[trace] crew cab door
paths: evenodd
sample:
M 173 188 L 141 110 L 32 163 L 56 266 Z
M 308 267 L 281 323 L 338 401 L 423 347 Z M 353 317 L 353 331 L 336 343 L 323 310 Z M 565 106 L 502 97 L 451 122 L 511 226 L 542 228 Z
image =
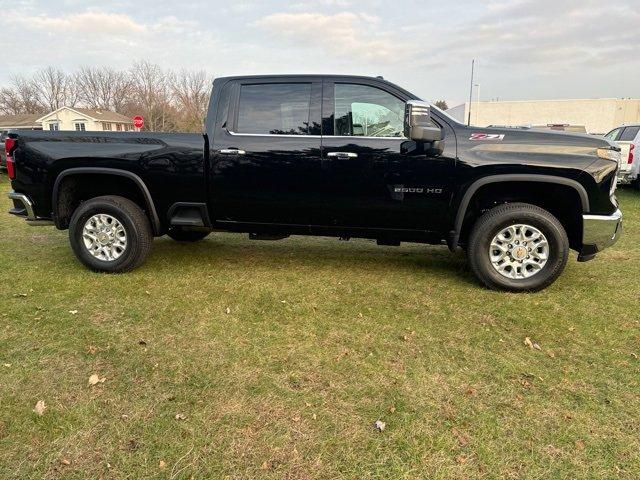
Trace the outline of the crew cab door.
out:
M 455 158 L 455 138 L 452 129 L 444 130 L 451 147 L 442 152 L 431 151 L 431 143 L 410 141 L 404 135 L 404 121 L 406 94 L 385 83 L 364 79 L 349 81 L 327 78 L 323 84 L 323 155 L 322 162 L 326 208 L 321 211 L 322 215 L 315 223 L 322 225 L 375 229 L 439 231 L 447 224 L 449 203 Z
M 320 133 L 321 81 L 288 77 L 281 79 L 243 79 L 226 86 L 227 91 L 222 93 L 216 121 L 213 143 L 210 147 L 211 169 L 210 195 L 214 218 L 217 222 L 270 224 L 309 225 L 312 211 L 316 208 L 318 200 L 313 191 L 321 173 L 320 158 L 321 137 Z

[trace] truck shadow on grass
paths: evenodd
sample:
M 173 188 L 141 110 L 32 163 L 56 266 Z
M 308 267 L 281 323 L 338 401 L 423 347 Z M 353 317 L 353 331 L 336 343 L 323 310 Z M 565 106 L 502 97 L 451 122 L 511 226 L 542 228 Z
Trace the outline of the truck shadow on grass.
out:
M 156 239 L 149 260 L 143 269 L 171 269 L 178 265 L 185 271 L 192 274 L 201 269 L 212 272 L 222 269 L 236 268 L 252 270 L 285 269 L 326 273 L 333 269 L 337 275 L 346 270 L 355 275 L 359 270 L 366 274 L 377 273 L 381 274 L 410 273 L 418 278 L 437 277 L 455 278 L 473 286 L 479 286 L 468 269 L 464 253 L 460 250 L 452 254 L 446 247 L 415 244 L 404 244 L 400 247 L 385 247 L 366 240 L 353 240 L 347 244 L 334 239 L 316 238 L 294 238 L 278 241 L 251 241 L 232 235 L 221 235 L 217 239 L 215 234 L 200 243 L 178 243 L 166 238 Z

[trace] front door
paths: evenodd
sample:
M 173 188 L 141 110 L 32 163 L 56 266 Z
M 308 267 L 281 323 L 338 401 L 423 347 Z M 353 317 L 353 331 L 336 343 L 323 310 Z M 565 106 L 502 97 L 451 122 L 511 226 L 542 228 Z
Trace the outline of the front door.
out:
M 210 148 L 212 154 L 211 195 L 215 218 L 220 222 L 303 225 L 309 225 L 311 214 L 317 207 L 318 198 L 312 194 L 321 174 L 320 126 L 321 82 L 302 78 L 298 81 L 289 78 L 284 82 L 275 79 L 258 81 L 249 79 L 237 83 L 231 93 L 227 117 L 216 129 L 214 143 Z
M 323 115 L 323 152 L 322 165 L 324 177 L 326 209 L 322 210 L 322 216 L 313 222 L 322 225 L 375 229 L 441 231 L 447 218 L 448 205 L 455 158 L 441 155 L 433 150 L 430 143 L 410 141 L 404 134 L 405 99 L 402 92 L 364 80 L 360 83 L 345 83 L 328 79 L 324 82 Z

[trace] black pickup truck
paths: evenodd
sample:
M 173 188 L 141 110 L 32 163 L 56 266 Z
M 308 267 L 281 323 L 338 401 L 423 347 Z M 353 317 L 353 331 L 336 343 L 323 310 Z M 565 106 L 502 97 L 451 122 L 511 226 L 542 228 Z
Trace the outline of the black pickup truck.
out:
M 621 215 L 614 193 L 620 150 L 608 141 L 584 135 L 528 130 L 468 127 L 403 89 L 381 78 L 326 75 L 220 77 L 214 81 L 204 135 L 179 133 L 41 132 L 11 133 L 6 143 L 13 207 L 10 212 L 35 225 L 53 224 L 59 229 L 69 229 L 70 243 L 79 260 L 91 269 L 120 273 L 138 266 L 146 259 L 154 236 L 167 235 L 177 241 L 199 241 L 213 231 L 245 232 L 255 239 L 279 239 L 293 234 L 375 239 L 381 246 L 415 242 L 465 248 L 471 269 L 487 287 L 515 291 L 539 290 L 551 284 L 564 269 L 570 248 L 578 252 L 578 261 L 588 260 L 616 241 L 621 230 Z

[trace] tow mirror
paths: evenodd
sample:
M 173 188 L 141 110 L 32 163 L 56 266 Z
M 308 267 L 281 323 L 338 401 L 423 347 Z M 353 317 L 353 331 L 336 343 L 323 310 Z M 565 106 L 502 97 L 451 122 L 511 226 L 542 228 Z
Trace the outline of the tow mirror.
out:
M 430 111 L 431 109 L 429 103 L 415 100 L 411 100 L 406 103 L 405 112 L 405 134 L 409 139 L 417 141 L 434 142 L 443 140 L 443 130 L 435 124 L 431 119 Z

